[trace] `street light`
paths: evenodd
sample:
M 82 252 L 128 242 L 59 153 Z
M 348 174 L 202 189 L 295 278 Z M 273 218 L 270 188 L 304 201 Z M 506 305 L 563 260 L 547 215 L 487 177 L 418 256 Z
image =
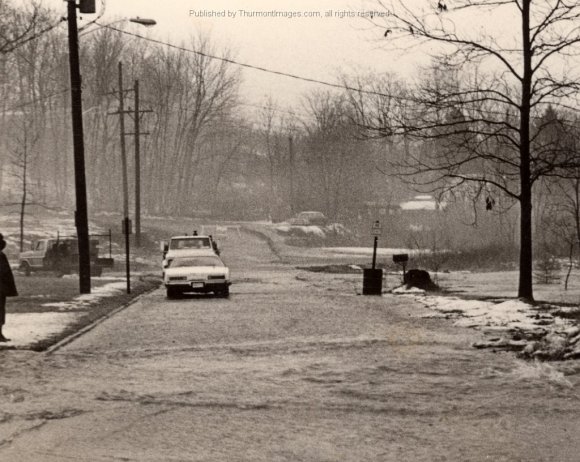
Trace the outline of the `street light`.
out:
M 97 27 L 83 32 L 78 35 L 80 36 L 84 36 L 94 32 L 102 28 L 106 28 L 112 25 L 127 21 L 145 26 L 145 27 L 149 27 L 153 26 L 157 24 L 155 20 L 150 18 L 132 17 L 134 18 L 123 18 L 112 22 L 107 24 L 101 24 L 96 22 L 92 23 L 99 27 Z
M 79 285 L 81 294 L 87 294 L 91 292 L 89 234 L 84 151 L 83 122 L 81 78 L 80 70 L 77 17 L 76 9 L 80 6 L 81 12 L 94 13 L 94 1 L 81 0 L 81 4 L 77 5 L 76 0 L 67 0 L 67 15 L 69 47 L 69 57 L 71 92 L 71 112 L 72 122 L 76 201 L 75 222 L 77 233 L 79 260 Z M 155 21 L 147 19 L 133 18 L 128 20 L 145 25 L 153 25 Z

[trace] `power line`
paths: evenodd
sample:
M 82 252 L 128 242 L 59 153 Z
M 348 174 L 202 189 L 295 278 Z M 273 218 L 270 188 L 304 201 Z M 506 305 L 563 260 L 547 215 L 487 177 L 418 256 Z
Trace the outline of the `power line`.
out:
M 212 59 L 250 69 L 303 81 L 322 85 L 338 89 L 388 98 L 398 101 L 405 102 L 422 102 L 416 98 L 393 95 L 371 90 L 367 90 L 350 86 L 297 75 L 237 61 L 233 59 L 214 55 L 165 42 L 138 34 L 126 31 L 110 25 L 98 23 L 96 20 L 91 22 L 101 27 L 105 28 L 160 45 Z M 270 109 L 265 106 L 253 105 L 249 103 L 239 103 L 237 104 L 264 109 Z M 296 113 L 275 108 L 273 112 L 282 112 L 290 114 L 300 118 Z M 495 111 L 486 111 L 490 114 L 503 116 L 505 112 Z M 34 101 L 8 109 L 11 110 L 23 107 L 28 104 L 34 104 Z M 561 120 L 562 123 L 566 123 L 572 127 L 575 127 L 573 122 Z M 60 92 L 49 96 L 46 98 L 68 91 L 67 89 Z M 47 31 L 57 26 L 60 22 L 46 29 Z M 541 119 L 543 116 L 533 116 L 534 119 Z M 568 106 L 567 109 L 573 111 L 579 111 Z
M 233 59 L 214 55 L 166 42 L 123 30 L 109 25 L 97 23 L 100 26 L 131 36 L 160 45 L 190 53 L 242 67 L 258 71 L 303 81 L 322 85 L 338 89 L 387 98 L 402 102 L 412 102 L 417 103 L 422 101 L 412 97 L 406 97 L 353 87 L 348 85 L 311 78 L 276 70 L 237 61 Z M 486 111 L 490 114 L 497 115 L 505 115 L 504 112 L 497 111 Z M 541 116 L 531 117 L 541 119 Z M 577 112 L 578 109 L 571 109 Z
M 326 86 L 343 90 L 348 90 L 371 95 L 380 96 L 402 100 L 415 101 L 409 98 L 398 97 L 370 90 L 366 90 L 345 85 L 302 76 L 241 62 L 232 59 L 214 55 L 181 46 L 172 44 L 138 34 L 130 32 L 104 24 L 96 23 L 100 26 L 114 30 L 123 34 L 131 36 L 160 45 L 186 52 L 196 54 L 208 58 L 250 69 L 303 81 L 311 83 L 321 84 Z

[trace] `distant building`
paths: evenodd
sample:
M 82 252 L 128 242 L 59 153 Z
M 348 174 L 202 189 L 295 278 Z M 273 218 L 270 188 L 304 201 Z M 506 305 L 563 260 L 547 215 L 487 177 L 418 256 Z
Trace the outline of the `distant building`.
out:
M 418 211 L 437 211 L 445 209 L 446 204 L 442 202 L 437 201 L 433 196 L 429 195 L 417 195 L 412 200 L 402 202 L 398 205 L 403 212 Z
M 437 200 L 431 195 L 423 194 L 414 196 L 411 200 L 400 202 L 399 206 L 401 210 L 401 229 L 404 230 L 419 233 L 428 231 L 432 228 L 436 218 L 446 207 L 446 203 Z
M 368 201 L 364 203 L 366 214 L 365 219 L 369 218 L 373 220 L 383 217 L 400 215 L 401 209 L 399 205 L 390 202 L 384 201 Z M 361 219 L 364 217 L 360 217 Z

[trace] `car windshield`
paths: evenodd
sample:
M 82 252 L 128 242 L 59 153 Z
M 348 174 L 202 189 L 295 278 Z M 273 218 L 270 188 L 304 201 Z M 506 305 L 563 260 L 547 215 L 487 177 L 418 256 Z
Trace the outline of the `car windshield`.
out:
M 189 238 L 171 239 L 171 249 L 211 249 L 211 243 L 209 238 L 205 237 L 201 238 Z
M 223 267 L 224 265 L 222 261 L 218 257 L 208 256 L 197 256 L 199 257 L 177 258 L 172 260 L 169 266 L 172 268 L 183 267 Z

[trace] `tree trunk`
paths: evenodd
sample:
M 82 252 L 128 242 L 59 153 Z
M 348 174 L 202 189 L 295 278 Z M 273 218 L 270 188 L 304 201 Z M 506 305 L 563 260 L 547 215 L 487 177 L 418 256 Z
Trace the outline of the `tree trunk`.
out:
M 25 211 L 27 199 L 27 147 L 25 144 L 24 149 L 22 181 L 22 192 L 20 208 L 19 227 L 20 225 L 19 245 L 19 249 L 22 253 L 24 249 L 24 225 Z
M 533 301 L 533 282 L 532 275 L 533 263 L 532 240 L 532 211 L 531 186 L 528 176 L 527 185 L 523 184 L 526 182 L 523 173 L 521 181 L 522 185 L 521 199 L 520 236 L 520 260 L 519 264 L 520 268 L 519 280 L 518 297 L 529 301 Z
M 530 6 L 531 0 L 523 0 L 522 6 L 523 54 L 523 67 L 520 132 L 520 205 L 521 209 L 520 224 L 520 267 L 518 297 L 533 302 L 533 291 L 532 268 L 533 263 L 532 246 L 532 190 L 530 144 L 530 117 L 532 68 L 531 64 L 532 56 L 530 36 Z

